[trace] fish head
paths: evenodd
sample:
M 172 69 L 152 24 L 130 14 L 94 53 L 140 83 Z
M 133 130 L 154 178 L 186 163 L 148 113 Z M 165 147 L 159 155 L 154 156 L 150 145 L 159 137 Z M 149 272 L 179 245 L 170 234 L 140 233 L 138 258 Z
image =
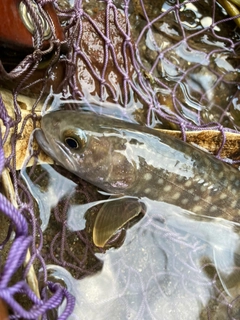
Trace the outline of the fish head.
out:
M 41 148 L 59 164 L 76 175 L 110 193 L 122 193 L 134 184 L 137 172 L 135 163 L 130 156 L 126 154 L 127 140 L 123 135 L 120 128 L 114 128 L 114 124 L 110 123 L 115 119 L 108 118 L 106 123 L 106 117 L 102 117 L 90 112 L 68 111 L 58 111 L 47 114 L 42 118 L 41 125 L 41 129 L 35 132 L 35 136 Z

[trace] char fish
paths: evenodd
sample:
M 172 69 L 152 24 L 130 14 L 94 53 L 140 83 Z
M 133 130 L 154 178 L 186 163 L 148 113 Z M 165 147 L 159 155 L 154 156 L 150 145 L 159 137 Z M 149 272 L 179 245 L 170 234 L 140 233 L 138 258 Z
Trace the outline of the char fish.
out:
M 240 222 L 240 201 L 238 195 L 240 191 L 240 172 L 203 151 L 178 139 L 149 128 L 89 112 L 66 111 L 56 111 L 45 115 L 42 119 L 41 128 L 34 133 L 41 148 L 59 164 L 83 179 L 111 194 L 119 194 L 138 198 L 147 197 L 152 200 L 162 201 L 179 206 L 194 213 L 214 217 L 220 217 L 236 222 Z M 141 211 L 141 203 L 135 199 L 128 199 L 129 212 L 123 215 L 124 210 L 112 210 L 111 201 L 106 203 L 100 211 L 95 224 L 93 237 L 96 245 L 103 246 L 113 233 Z M 125 200 L 121 200 L 119 204 L 123 204 Z

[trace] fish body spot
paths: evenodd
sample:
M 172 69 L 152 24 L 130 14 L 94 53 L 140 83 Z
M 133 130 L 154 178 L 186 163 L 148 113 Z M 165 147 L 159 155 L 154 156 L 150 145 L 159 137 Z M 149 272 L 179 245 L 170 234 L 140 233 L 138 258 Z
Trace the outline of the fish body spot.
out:
M 221 193 L 219 197 L 222 201 L 223 200 L 227 198 L 227 194 L 223 193 Z
M 215 205 L 214 205 L 210 208 L 210 212 L 214 212 L 219 208 Z
M 152 178 L 152 174 L 150 173 L 145 173 L 144 175 L 144 179 L 147 181 L 151 180 Z
M 159 178 L 157 182 L 158 184 L 163 185 L 164 181 L 162 178 Z
M 200 199 L 200 197 L 196 195 L 195 195 L 193 199 L 195 201 L 199 201 Z
M 219 177 L 220 179 L 223 178 L 224 173 L 223 172 L 222 170 L 219 174 Z
M 231 208 L 235 208 L 237 204 L 237 201 L 235 199 L 233 202 L 232 200 L 231 207 Z
M 197 213 L 198 212 L 202 210 L 202 207 L 199 205 L 197 205 L 193 207 L 193 212 Z
M 186 198 L 185 198 L 181 200 L 181 202 L 184 206 L 185 205 L 190 201 Z
M 189 181 L 185 182 L 185 187 L 190 187 L 192 184 L 191 180 L 187 180 Z
M 172 188 L 172 186 L 168 184 L 169 185 L 167 185 L 162 189 L 166 192 L 169 192 Z
M 181 195 L 180 192 L 176 192 L 172 197 L 173 200 L 178 200 L 179 199 Z
M 151 188 L 147 188 L 143 191 L 147 194 L 149 194 L 151 192 Z
M 212 201 L 212 197 L 210 196 L 208 196 L 205 198 L 206 202 L 211 203 Z
M 179 175 L 177 178 L 178 182 L 182 182 L 183 180 L 183 176 Z

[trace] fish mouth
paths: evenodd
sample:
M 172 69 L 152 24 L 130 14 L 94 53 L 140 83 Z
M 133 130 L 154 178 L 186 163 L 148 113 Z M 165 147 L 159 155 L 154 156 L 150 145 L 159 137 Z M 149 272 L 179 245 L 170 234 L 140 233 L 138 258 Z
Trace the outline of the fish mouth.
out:
M 43 131 L 43 130 L 39 129 L 35 131 L 34 135 L 39 145 L 44 152 L 49 156 L 57 163 L 66 167 L 71 171 L 76 172 L 76 167 L 70 154 L 69 153 L 67 148 L 60 142 L 53 138 L 50 139 L 51 143 L 49 141 Z
M 35 137 L 39 145 L 44 152 L 48 155 L 55 160 L 54 154 L 52 152 L 52 148 L 51 148 L 49 143 L 45 135 L 41 129 L 37 129 L 34 133 L 34 137 Z
M 58 159 L 55 158 L 54 160 L 58 163 L 62 164 L 65 168 L 68 168 L 68 170 L 73 172 L 73 173 L 77 171 L 76 165 L 75 164 L 73 160 L 73 156 L 70 153 L 67 147 L 62 143 L 53 139 L 56 141 L 54 141 L 58 149 L 64 158 L 64 163 Z

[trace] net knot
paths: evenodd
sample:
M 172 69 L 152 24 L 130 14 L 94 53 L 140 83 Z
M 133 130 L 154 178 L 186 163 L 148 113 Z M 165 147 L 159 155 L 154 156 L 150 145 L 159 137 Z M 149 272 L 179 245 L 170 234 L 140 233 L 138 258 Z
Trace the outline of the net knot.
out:
M 41 60 L 43 55 L 43 53 L 40 49 L 36 49 L 32 54 L 32 59 L 34 63 L 38 62 L 38 64 Z
M 84 14 L 84 12 L 82 8 L 76 8 L 75 10 L 75 14 L 76 18 L 81 18 Z
M 177 11 L 181 8 L 181 4 L 178 4 L 178 3 L 174 5 L 174 9 Z
M 81 52 L 81 51 L 78 45 L 76 44 L 74 44 L 73 47 L 73 51 L 78 54 L 82 53 Z
M 111 40 L 109 38 L 105 38 L 105 44 L 109 46 L 111 44 Z

